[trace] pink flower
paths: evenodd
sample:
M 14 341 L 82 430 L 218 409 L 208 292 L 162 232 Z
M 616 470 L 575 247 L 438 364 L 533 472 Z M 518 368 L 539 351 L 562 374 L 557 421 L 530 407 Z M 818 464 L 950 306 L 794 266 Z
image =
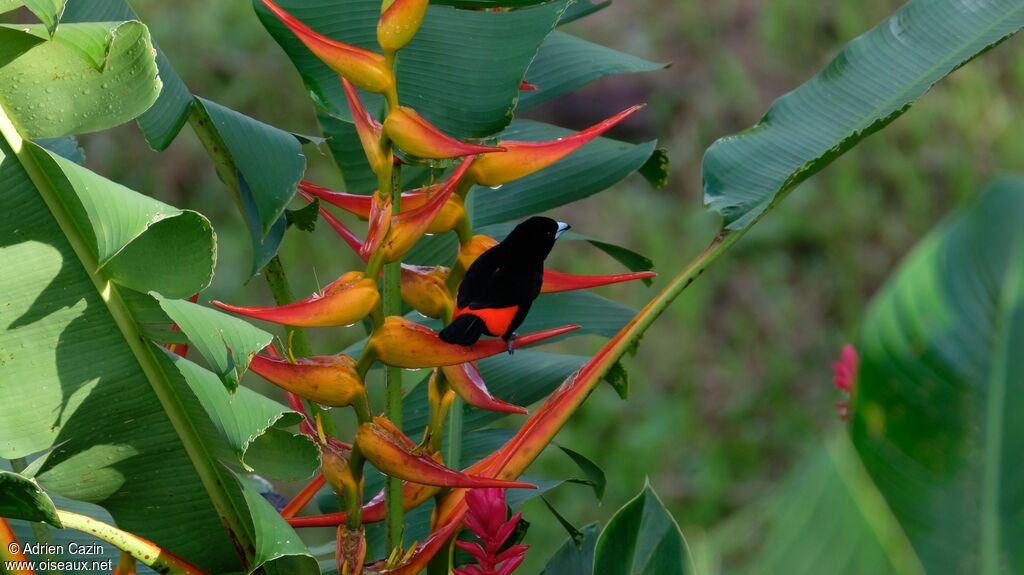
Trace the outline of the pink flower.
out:
M 849 409 L 850 403 L 849 398 L 855 390 L 856 381 L 859 365 L 859 355 L 852 345 L 848 344 L 843 347 L 839 360 L 833 364 L 834 377 L 833 381 L 836 388 L 848 398 L 835 404 L 841 420 L 846 421 L 849 417 Z
M 528 545 L 513 545 L 501 551 L 505 544 L 514 531 L 521 518 L 521 513 L 514 514 L 511 518 L 507 518 L 504 488 L 471 489 L 466 496 L 468 511 L 464 520 L 465 525 L 480 539 L 479 543 L 455 541 L 456 546 L 474 557 L 477 565 L 468 565 L 454 570 L 454 575 L 508 575 L 515 571 L 524 560 Z

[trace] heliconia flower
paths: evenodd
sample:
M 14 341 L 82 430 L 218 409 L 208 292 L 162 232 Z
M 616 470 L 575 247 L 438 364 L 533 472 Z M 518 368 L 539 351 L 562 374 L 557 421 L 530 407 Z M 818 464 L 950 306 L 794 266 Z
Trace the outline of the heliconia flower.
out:
M 327 482 L 325 475 L 319 472 L 312 481 L 305 487 L 281 510 L 280 515 L 286 519 L 293 518 L 305 507 Z
M 507 351 L 507 343 L 500 339 L 481 340 L 471 346 L 462 346 L 443 342 L 433 330 L 398 316 L 388 316 L 382 326 L 375 330 L 368 343 L 377 359 L 387 365 L 412 369 L 428 367 L 440 367 L 474 361 Z M 579 325 L 568 325 L 562 327 L 545 330 L 520 336 L 513 340 L 512 349 L 523 347 L 569 332 L 579 329 Z
M 469 241 L 460 244 L 458 256 L 446 283 L 450 289 L 454 292 L 464 276 L 465 273 L 476 259 L 483 253 L 498 244 L 498 241 L 486 235 L 478 234 L 472 237 Z
M 366 260 L 377 251 L 391 229 L 394 217 L 391 198 L 384 198 L 379 194 L 374 194 L 369 217 L 369 227 L 367 237 L 362 246 L 359 254 L 362 259 Z
M 336 557 L 339 575 L 359 575 L 363 572 L 363 568 L 367 547 L 364 529 L 352 530 L 343 524 L 338 526 L 336 544 Z
M 435 554 L 442 549 L 447 541 L 452 537 L 459 526 L 457 523 L 449 523 L 435 530 L 426 538 L 407 553 L 398 565 L 389 565 L 384 560 L 374 565 L 375 572 L 379 575 L 416 575 L 422 572 Z
M 641 279 L 653 278 L 658 274 L 648 271 L 618 274 L 585 276 L 565 273 L 545 269 L 541 293 L 552 293 L 584 289 Z
M 535 91 L 539 89 L 537 85 L 526 82 L 524 79 L 520 84 L 519 91 Z
M 341 79 L 357 134 L 371 168 L 376 173 L 382 169 L 389 160 L 381 146 L 381 139 L 383 128 L 382 124 L 367 111 L 360 100 L 353 84 L 343 77 Z
M 444 487 L 503 487 L 536 488 L 527 483 L 477 478 L 456 470 L 445 467 L 426 452 L 414 453 L 415 445 L 388 420 L 381 417 L 374 417 L 372 421 L 361 424 L 356 434 L 355 443 L 365 458 L 384 474 L 408 481 L 429 485 Z
M 407 511 L 415 508 L 432 498 L 440 491 L 441 487 L 424 485 L 410 482 L 402 482 L 403 496 L 403 508 Z M 344 511 L 310 516 L 286 518 L 291 527 L 329 527 L 345 523 L 347 515 Z M 361 512 L 362 523 L 368 523 L 378 522 L 384 520 L 386 511 L 384 491 L 382 489 L 372 500 L 363 505 Z
M 367 259 L 361 253 L 365 242 L 362 240 L 343 223 L 327 210 L 321 206 L 319 210 L 320 215 L 349 246 L 356 254 L 361 256 L 364 261 Z M 300 185 L 300 192 L 311 204 L 314 200 L 314 196 L 302 190 Z
M 304 181 L 299 184 L 300 192 L 316 197 L 323 201 L 336 206 L 365 220 L 369 218 L 375 195 L 355 194 L 339 192 Z M 426 233 L 437 234 L 456 229 L 462 219 L 467 217 L 462 198 L 454 194 L 446 202 L 440 212 L 427 228 Z M 402 212 L 421 207 L 435 195 L 440 186 L 435 185 L 403 193 L 401 206 Z
M 479 543 L 466 541 L 454 541 L 455 546 L 471 555 L 476 561 L 478 565 L 469 565 L 453 570 L 454 575 L 509 575 L 519 567 L 525 558 L 529 545 L 514 545 L 502 550 L 509 538 L 514 532 L 521 518 L 519 511 L 506 521 L 507 515 L 504 489 L 471 489 L 466 496 L 468 510 L 463 523 L 479 538 Z
M 848 344 L 843 346 L 839 360 L 833 364 L 834 378 L 833 382 L 836 388 L 848 398 L 835 404 L 841 420 L 845 421 L 849 419 L 850 396 L 854 393 L 859 369 L 859 356 L 853 345 Z
M 420 206 L 393 216 L 383 240 L 377 240 L 381 237 L 380 226 L 374 225 L 372 212 L 367 240 L 363 250 L 373 253 L 368 246 L 373 245 L 375 250 L 378 243 L 385 262 L 391 263 L 398 260 L 416 244 L 437 218 L 471 165 L 476 157 L 466 158 L 453 172 L 445 182 L 439 186 L 430 198 Z
M 505 148 L 486 146 L 463 142 L 447 136 L 412 109 L 404 106 L 398 106 L 390 111 L 384 122 L 384 129 L 394 144 L 410 155 L 427 159 L 441 159 L 493 152 L 503 152 Z
M 441 367 L 451 389 L 468 404 L 481 409 L 500 412 L 526 414 L 527 410 L 522 407 L 503 401 L 491 395 L 475 363 L 469 362 L 463 364 Z
M 297 358 L 294 364 L 282 358 L 275 358 L 263 355 L 255 355 L 248 368 L 286 391 L 326 406 L 339 407 L 348 406 L 365 395 L 365 387 L 354 367 L 356 362 L 350 357 L 342 355 Z
M 319 327 L 348 326 L 361 320 L 370 313 L 380 300 L 376 282 L 369 278 L 365 278 L 363 272 L 348 272 L 322 290 L 305 299 L 285 305 L 272 307 L 251 307 L 235 306 L 216 301 L 210 303 L 224 310 L 261 320 L 298 327 Z
M 428 6 L 428 0 L 395 0 L 383 12 L 377 25 L 377 36 L 379 44 L 385 52 L 395 52 L 399 50 L 412 40 L 421 25 Z
M 454 300 L 445 283 L 449 270 L 442 266 L 416 266 L 402 263 L 400 281 L 401 298 L 418 312 L 426 317 L 435 318 L 444 318 L 450 316 L 454 308 Z
M 359 87 L 375 93 L 386 93 L 394 89 L 395 82 L 393 74 L 382 55 L 362 48 L 337 41 L 314 31 L 270 0 L 262 0 L 264 5 L 274 13 L 303 43 L 311 52 L 333 70 Z
M 321 457 L 321 467 L 322 473 L 327 482 L 337 494 L 343 496 L 347 501 L 359 497 L 361 489 L 349 465 L 348 459 L 350 452 L 341 450 L 325 442 L 319 442 Z
M 534 173 L 560 160 L 578 149 L 634 113 L 643 106 L 638 104 L 585 130 L 563 138 L 545 142 L 501 141 L 497 144 L 507 150 L 500 154 L 484 154 L 474 165 L 470 171 L 470 176 L 477 184 L 495 187 Z

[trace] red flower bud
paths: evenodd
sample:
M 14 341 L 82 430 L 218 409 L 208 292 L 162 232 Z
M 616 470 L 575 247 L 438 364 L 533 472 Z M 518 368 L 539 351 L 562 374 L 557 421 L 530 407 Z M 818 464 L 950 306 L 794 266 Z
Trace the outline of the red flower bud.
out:
M 640 109 L 642 105 L 630 108 L 587 129 L 570 136 L 546 142 L 532 142 L 500 141 L 499 145 L 507 150 L 502 154 L 485 154 L 476 162 L 470 171 L 470 175 L 476 183 L 487 186 L 495 187 L 534 173 L 554 163 L 575 151 Z
M 270 0 L 262 0 L 265 5 L 299 38 L 311 52 L 336 72 L 357 86 L 372 92 L 381 93 L 393 90 L 395 82 L 394 77 L 383 56 L 368 50 L 337 41 L 316 32 L 295 18 Z
M 447 136 L 412 109 L 404 106 L 399 106 L 390 111 L 384 122 L 384 129 L 393 142 L 400 148 L 407 153 L 420 158 L 433 159 L 452 158 L 489 152 L 502 152 L 505 148 L 485 146 L 463 142 Z
M 367 278 L 360 272 L 349 272 L 330 284 L 320 292 L 300 301 L 276 307 L 249 307 L 235 306 L 216 301 L 210 302 L 215 306 L 228 311 L 258 319 L 286 325 L 302 327 L 327 327 L 351 325 L 367 316 L 377 304 L 380 299 L 376 284 L 372 279 Z

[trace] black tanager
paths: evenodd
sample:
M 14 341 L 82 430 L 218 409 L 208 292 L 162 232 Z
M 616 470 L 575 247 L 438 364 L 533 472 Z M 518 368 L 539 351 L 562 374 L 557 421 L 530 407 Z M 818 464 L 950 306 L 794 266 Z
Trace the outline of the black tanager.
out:
M 543 281 L 543 265 L 557 238 L 571 226 L 546 217 L 534 216 L 517 225 L 504 240 L 479 256 L 466 272 L 459 288 L 452 322 L 438 334 L 447 343 L 469 346 L 473 344 L 484 334 L 501 338 L 507 342 L 510 354 L 516 330 L 524 321 L 533 302 L 540 293 Z

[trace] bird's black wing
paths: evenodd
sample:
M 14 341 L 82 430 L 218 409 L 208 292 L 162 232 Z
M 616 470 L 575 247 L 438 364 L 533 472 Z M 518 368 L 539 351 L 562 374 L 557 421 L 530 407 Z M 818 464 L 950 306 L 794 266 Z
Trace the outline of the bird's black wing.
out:
M 542 262 L 537 266 L 523 266 L 517 262 L 507 262 L 505 256 L 500 250 L 492 248 L 477 259 L 467 272 L 460 287 L 457 299 L 458 308 L 480 309 L 485 308 L 505 308 L 527 304 L 537 297 L 541 288 L 543 276 Z

